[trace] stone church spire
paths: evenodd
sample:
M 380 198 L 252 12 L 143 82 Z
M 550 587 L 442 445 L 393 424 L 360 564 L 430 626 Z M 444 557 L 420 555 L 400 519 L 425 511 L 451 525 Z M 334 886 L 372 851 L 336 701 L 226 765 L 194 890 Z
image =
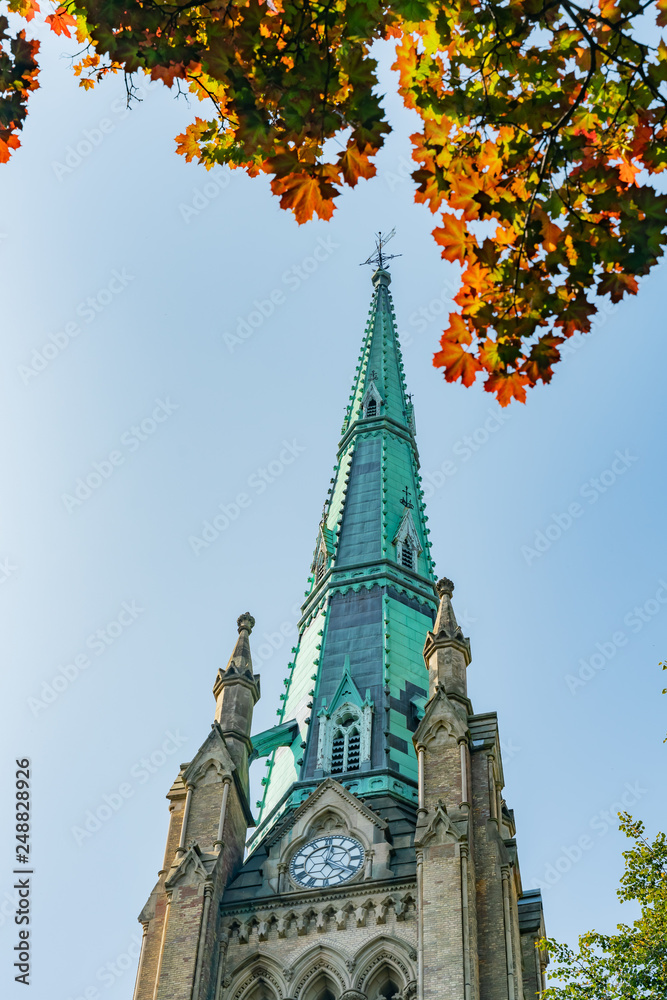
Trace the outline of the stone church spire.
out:
M 420 478 L 413 405 L 407 391 L 390 288 L 390 272 L 380 267 L 372 275 L 373 293 L 358 363 L 343 423 L 333 475 L 317 537 L 299 629 L 300 635 L 288 670 L 279 718 L 284 740 L 282 747 L 260 739 L 260 745 L 272 746 L 253 844 L 257 843 L 282 813 L 297 804 L 321 778 L 334 773 L 359 794 L 397 797 L 405 803 L 417 802 L 416 763 L 409 740 L 415 721 L 428 696 L 428 675 L 422 659 L 423 636 L 432 626 L 437 607 L 434 569 Z M 340 747 L 340 718 L 347 713 L 354 728 L 353 754 L 346 736 Z
M 471 646 L 457 622 L 452 603 L 453 582 L 435 578 L 421 489 L 412 404 L 406 390 L 387 273 L 382 266 L 373 275 L 373 298 L 324 514 L 317 535 L 308 586 L 276 725 L 252 735 L 252 713 L 260 692 L 250 653 L 251 615 L 239 616 L 237 641 L 227 666 L 215 677 L 215 721 L 193 761 L 183 765 L 168 795 L 171 814 L 165 859 L 155 887 L 140 917 L 145 933 L 134 1000 L 535 1000 L 544 987 L 545 956 L 535 945 L 544 934 L 540 890 L 523 888 L 512 813 L 503 798 L 504 774 L 496 713 L 474 713 L 466 688 Z M 256 826 L 248 800 L 248 765 L 260 757 L 267 763 Z

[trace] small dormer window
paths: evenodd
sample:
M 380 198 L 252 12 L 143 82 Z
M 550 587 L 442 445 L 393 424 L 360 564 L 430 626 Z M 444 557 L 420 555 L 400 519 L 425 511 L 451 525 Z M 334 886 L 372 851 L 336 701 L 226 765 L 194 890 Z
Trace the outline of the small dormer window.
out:
M 396 560 L 399 566 L 414 572 L 418 572 L 418 557 L 422 549 L 410 508 L 406 507 L 398 529 L 394 537 L 393 542 L 396 547 Z
M 326 561 L 323 553 L 320 553 L 320 556 L 318 560 L 316 572 L 316 582 L 319 583 L 323 577 L 326 565 Z
M 359 724 L 361 712 L 348 706 L 334 731 L 331 756 L 331 773 L 335 774 L 359 769 L 360 761 L 360 733 Z
M 320 712 L 317 767 L 333 775 L 338 775 L 362 769 L 365 762 L 370 760 L 371 752 L 371 731 L 372 703 L 368 700 L 358 706 L 346 701 L 330 715 Z
M 375 417 L 377 414 L 377 403 L 375 398 L 371 398 L 367 404 L 366 415 L 368 417 Z

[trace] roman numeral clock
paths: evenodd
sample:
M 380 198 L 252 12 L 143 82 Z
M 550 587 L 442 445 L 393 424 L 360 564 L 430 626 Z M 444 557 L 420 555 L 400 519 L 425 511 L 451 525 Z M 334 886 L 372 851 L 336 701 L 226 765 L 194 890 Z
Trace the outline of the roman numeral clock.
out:
M 351 879 L 361 870 L 364 860 L 364 849 L 361 843 L 354 838 L 342 835 L 333 835 L 315 839 L 308 842 L 295 853 L 290 863 L 290 874 L 294 882 L 304 888 L 323 888 L 338 885 Z

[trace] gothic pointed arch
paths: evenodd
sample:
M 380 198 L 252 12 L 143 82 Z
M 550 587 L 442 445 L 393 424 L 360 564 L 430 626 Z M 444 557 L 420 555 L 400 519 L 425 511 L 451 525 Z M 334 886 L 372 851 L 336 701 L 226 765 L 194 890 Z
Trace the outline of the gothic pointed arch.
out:
M 377 387 L 375 380 L 371 379 L 362 399 L 362 413 L 365 418 L 379 416 L 381 415 L 381 407 L 385 404 Z
M 280 964 L 268 955 L 259 955 L 255 954 L 239 965 L 226 980 L 226 989 L 224 983 L 220 1000 L 281 1000 L 288 995 L 283 969 Z
M 411 946 L 397 938 L 387 935 L 383 935 L 360 949 L 355 958 L 356 975 L 354 981 L 354 988 L 365 994 L 368 1000 L 390 1000 L 398 994 L 407 997 L 410 992 L 409 988 L 416 978 L 415 960 L 416 956 Z
M 326 523 L 323 519 L 319 529 L 311 570 L 316 585 L 320 582 L 331 563 L 334 551 L 334 535 L 331 529 L 327 527 Z
M 192 760 L 183 771 L 182 778 L 184 786 L 197 784 L 209 767 L 214 766 L 219 775 L 230 774 L 235 770 L 235 764 L 230 754 L 219 724 L 214 724 L 206 739 Z
M 346 963 L 350 959 L 331 946 L 317 945 L 301 957 L 293 971 L 292 997 L 296 1000 L 338 1000 L 350 986 Z
M 406 508 L 398 528 L 393 539 L 393 543 L 396 547 L 396 561 L 405 568 L 415 571 L 417 570 L 417 560 L 419 555 L 423 550 L 410 508 Z
M 325 703 L 318 713 L 319 728 L 318 735 L 317 766 L 323 773 L 340 774 L 363 769 L 364 764 L 370 761 L 373 704 L 368 691 L 363 699 L 351 675 L 349 655 L 346 655 L 341 680 L 329 706 Z

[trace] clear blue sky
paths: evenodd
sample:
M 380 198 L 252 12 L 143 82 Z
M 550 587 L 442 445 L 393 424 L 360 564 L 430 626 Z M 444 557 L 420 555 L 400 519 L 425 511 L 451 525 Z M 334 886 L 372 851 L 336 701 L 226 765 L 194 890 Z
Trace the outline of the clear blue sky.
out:
M 78 89 L 62 53 L 68 44 L 51 36 L 44 44 L 43 88 L 33 97 L 22 148 L 0 172 L 0 261 L 4 281 L 0 386 L 3 473 L 0 535 L 2 647 L 5 661 L 0 754 L 0 979 L 4 996 L 24 996 L 10 980 L 15 927 L 5 916 L 11 883 L 11 785 L 16 757 L 31 756 L 34 774 L 34 1000 L 72 1000 L 95 988 L 104 1000 L 131 997 L 138 914 L 161 866 L 168 815 L 165 794 L 179 767 L 204 740 L 213 716 L 212 684 L 235 639 L 237 614 L 248 609 L 258 620 L 252 639 L 264 694 L 255 714 L 257 730 L 272 724 L 307 574 L 371 294 L 370 269 L 357 266 L 372 250 L 372 232 L 397 226 L 392 288 L 415 407 L 423 472 L 432 478 L 428 510 L 438 571 L 455 579 L 455 608 L 473 644 L 469 686 L 477 712 L 497 710 L 505 749 L 506 798 L 516 815 L 523 885 L 553 881 L 544 894 L 549 933 L 569 941 L 586 928 L 608 929 L 625 914 L 614 897 L 624 843 L 610 818 L 623 798 L 652 831 L 664 827 L 666 701 L 658 662 L 667 655 L 667 551 L 665 535 L 664 273 L 659 271 L 572 351 L 551 385 L 502 413 L 482 389 L 446 385 L 431 363 L 456 270 L 440 262 L 427 210 L 414 206 L 408 173 L 410 117 L 390 102 L 397 130 L 379 159 L 379 176 L 341 198 L 333 223 L 298 227 L 270 195 L 267 182 L 220 170 L 211 175 L 175 156 L 173 138 L 199 111 L 156 84 L 131 114 L 124 112 L 122 79 L 110 80 L 90 94 Z M 191 540 L 241 492 L 251 501 L 206 548 Z M 92 836 L 82 838 L 77 828 L 107 801 L 119 806 Z M 63 670 L 71 676 L 50 705 L 39 706 L 44 686 Z M 98 472 L 88 498 L 76 482 Z M 293 462 L 279 461 L 287 441 Z

